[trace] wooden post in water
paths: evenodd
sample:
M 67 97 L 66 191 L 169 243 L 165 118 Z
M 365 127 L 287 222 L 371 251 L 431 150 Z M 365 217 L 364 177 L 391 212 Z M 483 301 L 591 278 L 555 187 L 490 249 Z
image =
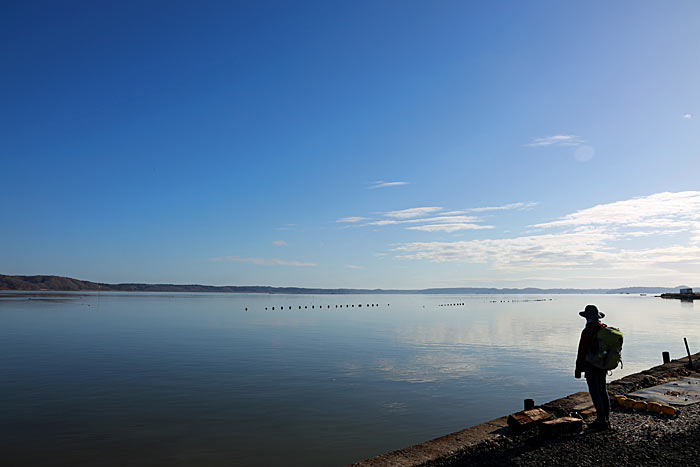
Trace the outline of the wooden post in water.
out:
M 670 362 L 670 353 L 667 351 L 663 351 L 665 352 L 662 352 L 663 363 L 665 364 Z
M 688 356 L 689 364 L 689 368 L 693 369 L 693 364 L 691 355 L 687 341 L 687 340 L 684 336 L 684 341 Z
M 524 410 L 529 410 L 534 409 L 535 405 L 534 400 L 532 399 L 525 399 L 524 402 Z

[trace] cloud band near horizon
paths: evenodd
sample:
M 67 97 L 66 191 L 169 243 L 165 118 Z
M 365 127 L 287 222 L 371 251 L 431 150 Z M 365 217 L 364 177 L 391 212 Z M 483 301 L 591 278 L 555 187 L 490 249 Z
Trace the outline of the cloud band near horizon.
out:
M 552 221 L 534 224 L 529 227 L 546 232 L 503 238 L 446 242 L 406 242 L 394 247 L 395 258 L 406 260 L 424 260 L 437 263 L 456 262 L 483 264 L 500 271 L 538 272 L 560 270 L 625 271 L 636 274 L 652 274 L 671 277 L 688 273 L 692 266 L 700 263 L 700 191 L 665 192 L 599 205 L 574 212 Z M 646 245 L 638 246 L 639 239 L 647 240 Z

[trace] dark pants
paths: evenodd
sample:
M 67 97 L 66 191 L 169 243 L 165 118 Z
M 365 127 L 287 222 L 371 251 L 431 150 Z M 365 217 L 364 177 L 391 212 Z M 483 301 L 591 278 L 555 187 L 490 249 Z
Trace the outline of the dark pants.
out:
M 606 370 L 588 368 L 585 372 L 585 376 L 591 397 L 597 413 L 597 423 L 609 423 L 610 407 L 610 403 L 606 385 Z

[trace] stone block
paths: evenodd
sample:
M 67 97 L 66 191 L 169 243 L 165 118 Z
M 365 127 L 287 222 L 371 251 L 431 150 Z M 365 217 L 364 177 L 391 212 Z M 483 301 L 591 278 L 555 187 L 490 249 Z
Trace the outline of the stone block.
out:
M 557 437 L 570 434 L 580 433 L 583 428 L 583 420 L 579 418 L 569 417 L 564 417 L 542 422 L 539 426 L 539 432 L 541 436 L 549 438 Z
M 547 420 L 551 420 L 554 416 L 541 408 L 535 408 L 537 409 L 526 410 L 508 415 L 507 423 L 516 434 L 535 426 Z

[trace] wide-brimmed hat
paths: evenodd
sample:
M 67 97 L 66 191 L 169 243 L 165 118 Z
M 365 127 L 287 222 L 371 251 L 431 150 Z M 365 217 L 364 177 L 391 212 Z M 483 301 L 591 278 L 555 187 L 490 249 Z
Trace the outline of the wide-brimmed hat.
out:
M 598 311 L 597 307 L 594 305 L 587 305 L 584 311 L 579 312 L 579 315 L 585 318 L 588 318 L 601 319 L 605 317 L 604 313 Z

